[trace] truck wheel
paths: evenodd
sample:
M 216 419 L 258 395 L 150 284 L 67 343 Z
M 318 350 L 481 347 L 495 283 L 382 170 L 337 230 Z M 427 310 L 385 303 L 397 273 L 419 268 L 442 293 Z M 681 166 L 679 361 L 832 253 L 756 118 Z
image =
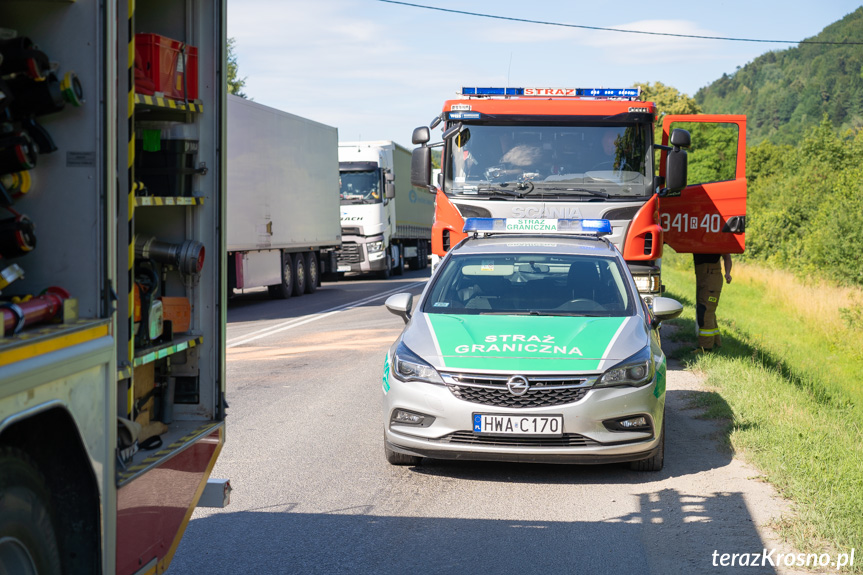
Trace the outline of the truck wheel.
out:
M 630 469 L 638 471 L 661 471 L 664 465 L 665 430 L 665 414 L 663 414 L 663 421 L 660 439 L 660 448 L 654 456 L 648 459 L 636 461 L 630 463 Z
M 11 573 L 27 575 L 59 575 L 61 571 L 58 546 L 50 514 L 50 499 L 48 489 L 42 476 L 22 451 L 10 448 L 0 448 L 0 573 Z
M 318 260 L 318 256 L 316 252 L 305 252 L 304 256 L 306 271 L 306 278 L 305 293 L 311 294 L 315 292 L 319 284 L 320 278 Z
M 379 277 L 385 280 L 390 278 L 391 274 L 392 263 L 391 252 L 389 248 L 385 251 L 385 258 L 384 256 L 385 264 L 385 269 L 379 272 Z
M 282 283 L 276 285 L 268 286 L 268 291 L 271 298 L 278 299 L 288 299 L 293 294 L 294 274 L 293 265 L 291 255 L 287 253 L 281 253 L 282 263 Z
M 302 253 L 292 254 L 294 278 L 294 284 L 292 294 L 294 296 L 302 296 L 306 289 L 307 277 L 305 259 Z
M 400 245 L 395 248 L 397 251 L 398 255 L 396 259 L 395 264 L 393 268 L 393 275 L 399 276 L 403 275 L 405 266 L 403 247 Z

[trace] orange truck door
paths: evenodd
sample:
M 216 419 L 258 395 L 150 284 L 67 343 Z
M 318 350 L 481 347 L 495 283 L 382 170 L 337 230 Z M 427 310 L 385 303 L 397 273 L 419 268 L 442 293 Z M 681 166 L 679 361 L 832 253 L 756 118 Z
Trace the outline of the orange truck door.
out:
M 679 127 L 690 131 L 693 143 L 688 152 L 688 186 L 677 194 L 660 198 L 660 224 L 663 230 L 664 242 L 679 253 L 743 253 L 745 246 L 745 230 L 747 183 L 745 172 L 745 151 L 746 117 L 742 115 L 667 115 L 663 122 L 662 145 L 668 145 L 670 131 Z M 664 176 L 666 151 L 661 153 L 660 174 Z

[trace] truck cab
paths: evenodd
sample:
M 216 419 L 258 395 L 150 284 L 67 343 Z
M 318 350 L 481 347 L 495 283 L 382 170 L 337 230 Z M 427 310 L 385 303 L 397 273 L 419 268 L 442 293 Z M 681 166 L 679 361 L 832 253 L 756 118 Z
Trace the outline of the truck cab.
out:
M 660 268 L 665 230 L 673 221 L 661 216 L 660 204 L 679 202 L 686 184 L 688 131 L 667 132 L 663 144 L 654 141 L 655 103 L 639 101 L 640 89 L 514 88 L 463 88 L 460 98 L 447 101 L 432 127 L 443 124 L 441 172 L 436 182 L 429 182 L 430 171 L 427 128 L 415 129 L 414 142 L 424 146 L 414 151 L 414 185 L 427 185 L 436 192 L 436 208 L 432 239 L 433 256 L 441 258 L 466 235 L 461 231 L 466 217 L 496 217 L 526 219 L 567 218 L 594 218 L 610 220 L 612 226 L 611 241 L 624 256 L 642 294 L 658 295 L 662 290 Z M 745 174 L 730 193 L 743 200 L 725 205 L 724 219 L 745 216 Z M 689 248 L 710 250 L 711 243 L 700 238 L 686 244 Z M 709 192 L 702 197 L 709 204 Z

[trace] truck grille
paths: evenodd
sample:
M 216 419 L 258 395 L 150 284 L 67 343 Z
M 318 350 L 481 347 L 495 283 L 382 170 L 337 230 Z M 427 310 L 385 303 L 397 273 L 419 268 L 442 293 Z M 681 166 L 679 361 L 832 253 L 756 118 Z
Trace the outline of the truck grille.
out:
M 478 435 L 468 431 L 458 431 L 445 436 L 436 441 L 443 443 L 466 445 L 478 445 L 504 447 L 582 447 L 597 446 L 601 443 L 578 434 L 570 433 L 552 437 L 546 436 L 496 436 Z
M 508 376 L 501 376 L 466 374 L 441 374 L 447 387 L 456 398 L 473 403 L 496 407 L 525 408 L 551 407 L 577 402 L 586 395 L 595 379 L 582 376 L 537 376 L 527 377 L 530 389 L 522 396 L 513 395 L 507 388 Z
M 364 261 L 363 252 L 360 245 L 352 242 L 342 243 L 341 249 L 337 251 L 338 262 L 341 263 L 352 264 Z

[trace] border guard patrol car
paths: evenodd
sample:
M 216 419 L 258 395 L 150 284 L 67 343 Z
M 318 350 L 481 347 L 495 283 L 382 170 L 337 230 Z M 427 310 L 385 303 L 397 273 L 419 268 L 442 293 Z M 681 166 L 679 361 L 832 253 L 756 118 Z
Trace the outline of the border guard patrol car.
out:
M 382 381 L 385 455 L 392 465 L 416 465 L 424 458 L 556 463 L 604 463 L 629 462 L 634 469 L 658 471 L 663 467 L 664 452 L 666 359 L 659 342 L 659 322 L 679 316 L 683 306 L 673 299 L 661 297 L 642 299 L 622 255 L 606 237 L 612 231 L 608 220 L 549 220 L 468 218 L 463 230 L 470 235 L 447 254 L 414 307 L 411 293 L 394 294 L 385 302 L 389 311 L 404 318 L 406 326 L 387 354 Z

